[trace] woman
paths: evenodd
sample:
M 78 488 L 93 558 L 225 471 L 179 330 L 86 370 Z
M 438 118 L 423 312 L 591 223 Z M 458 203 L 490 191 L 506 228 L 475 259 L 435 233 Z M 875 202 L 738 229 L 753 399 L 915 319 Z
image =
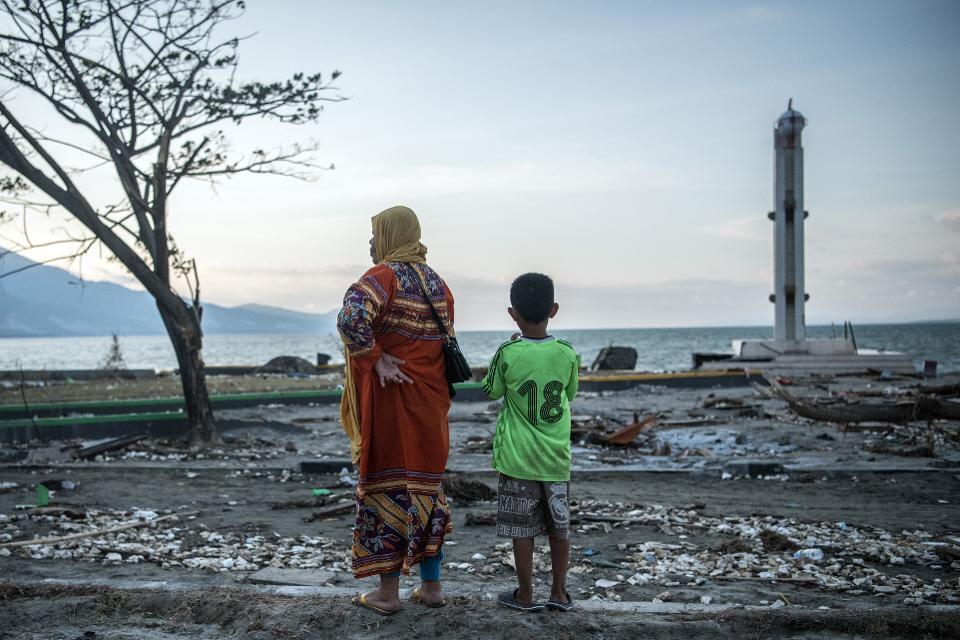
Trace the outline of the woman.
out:
M 441 487 L 449 446 L 447 414 L 451 403 L 441 347 L 443 335 L 432 314 L 424 291 L 450 333 L 453 325 L 453 297 L 443 280 L 425 263 L 427 248 L 420 242 L 421 228 L 413 210 L 397 205 L 372 218 L 371 257 L 375 265 L 347 290 L 337 324 L 346 349 L 346 380 L 340 416 L 351 442 L 354 460 L 359 466 L 357 517 L 353 540 L 353 569 L 356 579 L 379 574 L 380 588 L 355 598 L 354 603 L 388 616 L 400 610 L 399 577 L 419 562 L 422 583 L 412 596 L 415 601 L 435 607 L 444 605 L 440 582 L 441 549 L 444 536 L 452 530 L 451 514 Z

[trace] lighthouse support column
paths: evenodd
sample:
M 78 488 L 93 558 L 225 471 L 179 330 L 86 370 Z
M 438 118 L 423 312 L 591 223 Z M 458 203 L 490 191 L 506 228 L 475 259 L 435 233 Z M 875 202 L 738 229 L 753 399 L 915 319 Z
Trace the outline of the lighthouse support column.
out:
M 774 133 L 775 162 L 774 181 L 774 210 L 770 215 L 774 223 L 774 292 L 770 297 L 775 306 L 774 340 L 778 342 L 799 342 L 805 340 L 805 324 L 804 305 L 806 298 L 804 283 L 804 240 L 803 153 L 801 133 L 806 121 L 800 113 L 793 110 L 791 105 L 778 121 Z

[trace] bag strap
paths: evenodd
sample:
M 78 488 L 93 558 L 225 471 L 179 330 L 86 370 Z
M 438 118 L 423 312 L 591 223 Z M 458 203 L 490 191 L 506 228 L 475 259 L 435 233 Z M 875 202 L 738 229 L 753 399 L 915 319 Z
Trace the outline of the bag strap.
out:
M 414 266 L 410 265 L 417 275 L 417 280 L 421 290 L 430 308 L 434 320 L 443 335 L 449 338 L 449 334 L 430 297 L 426 290 L 422 275 L 418 269 Z

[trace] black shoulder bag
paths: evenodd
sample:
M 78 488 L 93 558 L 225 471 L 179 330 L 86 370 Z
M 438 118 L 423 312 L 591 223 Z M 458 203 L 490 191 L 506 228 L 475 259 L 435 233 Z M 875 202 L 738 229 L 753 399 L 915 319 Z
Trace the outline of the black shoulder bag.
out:
M 445 374 L 450 390 L 451 397 L 456 394 L 452 384 L 470 380 L 473 374 L 459 346 L 455 336 L 450 335 L 440 317 L 427 292 L 421 275 L 418 270 L 414 267 L 421 290 L 431 310 L 433 318 L 444 337 L 442 348 L 445 364 Z

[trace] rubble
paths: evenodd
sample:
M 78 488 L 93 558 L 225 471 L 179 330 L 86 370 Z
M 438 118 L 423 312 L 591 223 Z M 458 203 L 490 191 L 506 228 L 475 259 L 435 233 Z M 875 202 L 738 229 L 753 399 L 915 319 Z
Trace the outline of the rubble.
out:
M 172 513 L 161 515 L 151 510 L 89 510 L 82 522 L 54 512 L 20 513 L 0 518 L 0 534 L 19 530 L 26 520 L 51 526 L 49 543 L 29 541 L 14 541 L 22 545 L 10 549 L 11 542 L 1 549 L 35 559 L 51 558 L 105 564 L 138 563 L 145 562 L 164 567 L 179 567 L 214 572 L 254 571 L 262 568 L 323 569 L 335 572 L 350 572 L 349 542 L 344 535 L 335 539 L 314 536 L 282 537 L 274 533 L 250 534 L 230 531 L 222 532 L 210 531 L 201 524 L 192 523 L 196 515 Z
M 571 521 L 578 539 L 589 539 L 591 531 L 639 524 L 656 527 L 657 531 L 674 539 L 669 542 L 641 539 L 633 543 L 618 545 L 616 561 L 597 559 L 598 551 L 591 548 L 572 554 L 570 574 L 591 576 L 591 594 L 605 597 L 620 585 L 673 587 L 700 586 L 713 581 L 746 581 L 795 583 L 834 592 L 890 594 L 916 599 L 918 603 L 960 604 L 960 579 L 929 577 L 949 566 L 951 571 L 960 571 L 960 538 L 940 540 L 922 529 L 893 532 L 870 526 L 857 527 L 844 522 L 812 522 L 770 515 L 726 517 L 705 515 L 698 504 L 696 508 L 585 500 L 571 506 Z M 512 571 L 513 563 L 511 543 L 500 543 L 481 561 L 448 564 L 449 569 L 490 577 Z M 534 555 L 534 573 L 547 574 L 551 569 L 547 546 Z M 688 540 L 692 536 L 722 536 L 720 543 L 696 544 Z M 923 567 L 919 572 L 907 567 Z

